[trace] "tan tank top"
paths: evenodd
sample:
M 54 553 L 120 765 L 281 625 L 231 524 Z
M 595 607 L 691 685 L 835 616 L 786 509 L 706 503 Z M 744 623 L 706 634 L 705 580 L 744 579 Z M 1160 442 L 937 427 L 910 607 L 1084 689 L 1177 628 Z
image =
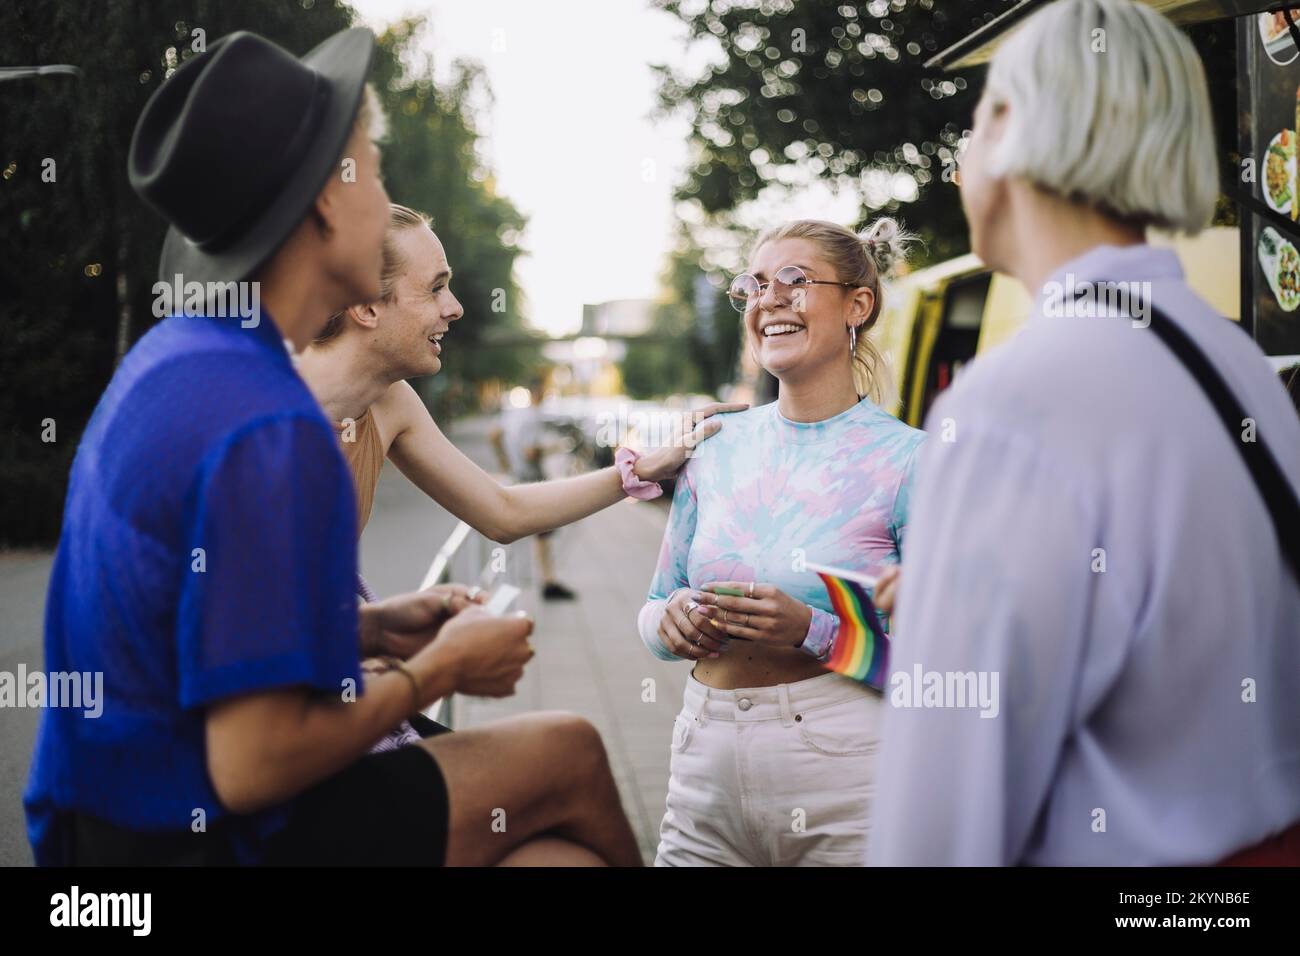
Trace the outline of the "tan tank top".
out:
M 334 426 L 339 438 L 340 446 L 352 472 L 356 492 L 358 519 L 358 537 L 367 524 L 372 508 L 375 491 L 385 456 L 381 436 L 370 408 L 350 425 L 336 422 Z

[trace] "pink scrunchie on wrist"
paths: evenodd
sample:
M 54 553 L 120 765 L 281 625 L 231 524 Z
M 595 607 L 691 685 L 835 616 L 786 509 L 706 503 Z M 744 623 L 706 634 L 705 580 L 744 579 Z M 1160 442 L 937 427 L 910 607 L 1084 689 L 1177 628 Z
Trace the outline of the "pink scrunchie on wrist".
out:
M 626 447 L 619 447 L 615 453 L 614 460 L 621 477 L 624 490 L 631 497 L 643 500 L 648 500 L 656 498 L 663 494 L 663 488 L 656 482 L 643 480 L 637 477 L 634 471 L 634 465 L 640 456 L 638 452 Z

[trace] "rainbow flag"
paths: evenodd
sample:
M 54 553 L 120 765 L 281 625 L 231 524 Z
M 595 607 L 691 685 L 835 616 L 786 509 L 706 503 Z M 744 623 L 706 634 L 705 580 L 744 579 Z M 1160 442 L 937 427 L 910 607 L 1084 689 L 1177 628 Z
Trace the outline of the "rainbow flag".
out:
M 827 590 L 833 610 L 839 619 L 840 624 L 831 655 L 825 666 L 832 671 L 855 679 L 877 689 L 883 689 L 887 674 L 889 642 L 880 623 L 879 615 L 865 589 L 876 586 L 876 579 L 840 569 L 808 563 L 806 567 L 820 576 Z

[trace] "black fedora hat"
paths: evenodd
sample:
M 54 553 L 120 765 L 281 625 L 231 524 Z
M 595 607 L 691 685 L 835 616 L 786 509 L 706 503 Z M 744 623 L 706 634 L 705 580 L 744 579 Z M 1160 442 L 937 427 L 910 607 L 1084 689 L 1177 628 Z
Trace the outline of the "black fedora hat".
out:
M 300 223 L 339 162 L 355 124 L 374 47 L 374 35 L 365 28 L 353 28 L 337 33 L 300 60 L 262 36 L 247 32 L 230 33 L 181 66 L 148 101 L 135 128 L 129 153 L 128 175 L 135 191 L 170 223 L 159 264 L 159 277 L 168 280 L 179 273 L 185 282 L 240 281 L 268 259 Z

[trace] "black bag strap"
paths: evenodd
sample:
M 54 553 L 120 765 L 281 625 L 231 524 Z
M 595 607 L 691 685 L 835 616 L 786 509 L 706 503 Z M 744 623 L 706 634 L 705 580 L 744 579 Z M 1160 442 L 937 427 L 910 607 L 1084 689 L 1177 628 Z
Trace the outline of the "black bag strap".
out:
M 1269 511 L 1282 551 L 1294 575 L 1300 580 L 1300 500 L 1261 435 L 1256 432 L 1253 442 L 1243 440 L 1241 434 L 1247 414 L 1233 392 L 1203 351 L 1187 333 L 1154 305 L 1150 305 L 1150 328 L 1180 361 L 1198 383 L 1213 406 L 1242 457 Z

